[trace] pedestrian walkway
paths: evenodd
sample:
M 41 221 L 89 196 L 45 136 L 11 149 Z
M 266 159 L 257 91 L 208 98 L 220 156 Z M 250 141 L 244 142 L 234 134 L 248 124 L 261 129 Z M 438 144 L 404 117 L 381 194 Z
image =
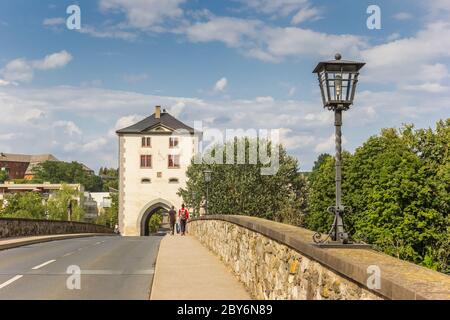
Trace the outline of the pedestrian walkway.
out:
M 157 260 L 151 296 L 151 300 L 250 300 L 251 298 L 243 286 L 218 258 L 205 247 L 195 238 L 191 236 L 175 236 L 167 235 L 161 242 Z

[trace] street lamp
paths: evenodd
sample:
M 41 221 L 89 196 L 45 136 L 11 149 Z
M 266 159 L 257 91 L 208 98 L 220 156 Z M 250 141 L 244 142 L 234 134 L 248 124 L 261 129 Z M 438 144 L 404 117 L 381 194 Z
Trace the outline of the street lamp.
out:
M 191 194 L 192 202 L 192 211 L 195 217 L 195 204 L 196 192 L 192 192 Z
M 203 171 L 204 175 L 204 179 L 206 184 L 206 205 L 205 207 L 206 211 L 206 215 L 210 214 L 209 213 L 209 185 L 212 179 L 212 171 L 210 170 L 205 170 Z
M 344 229 L 343 218 L 345 211 L 351 211 L 351 208 L 342 205 L 342 176 L 341 172 L 342 164 L 342 112 L 348 110 L 353 103 L 360 70 L 366 63 L 353 61 L 341 60 L 341 56 L 338 52 L 335 56 L 335 60 L 320 62 L 314 70 L 318 77 L 324 109 L 325 108 L 334 112 L 335 118 L 335 141 L 336 147 L 335 166 L 336 176 L 335 180 L 336 188 L 336 193 L 335 206 L 328 207 L 328 212 L 334 214 L 334 220 L 333 225 L 327 237 L 322 240 L 320 233 L 316 233 L 313 237 L 314 242 L 321 245 L 326 245 L 335 246 L 352 244 L 349 239 L 348 233 Z M 331 242 L 327 240 L 331 237 Z

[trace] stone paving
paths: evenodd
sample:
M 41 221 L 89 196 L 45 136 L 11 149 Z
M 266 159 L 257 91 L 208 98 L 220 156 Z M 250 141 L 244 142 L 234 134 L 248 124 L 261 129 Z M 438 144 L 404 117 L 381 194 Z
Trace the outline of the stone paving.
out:
M 250 300 L 251 298 L 244 287 L 234 276 L 220 260 L 220 259 L 203 246 L 197 239 L 188 235 L 183 237 L 178 235 L 172 236 L 167 234 L 161 242 L 160 248 L 157 260 L 155 273 L 151 297 L 151 300 Z

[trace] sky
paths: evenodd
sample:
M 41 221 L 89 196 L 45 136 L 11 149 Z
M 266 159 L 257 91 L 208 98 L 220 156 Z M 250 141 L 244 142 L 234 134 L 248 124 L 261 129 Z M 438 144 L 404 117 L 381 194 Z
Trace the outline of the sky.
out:
M 367 62 L 362 70 L 354 106 L 344 114 L 344 149 L 352 151 L 383 128 L 412 123 L 419 128 L 434 127 L 436 121 L 450 117 L 450 0 L 338 0 L 232 0 L 228 1 L 198 0 L 103 0 L 63 1 L 1 0 L 0 8 L 0 151 L 8 153 L 52 154 L 63 161 L 79 161 L 96 170 L 101 166 L 117 167 L 118 139 L 114 131 L 132 124 L 152 114 L 156 105 L 160 105 L 188 125 L 202 120 L 204 128 L 233 129 L 279 129 L 281 141 L 290 153 L 298 158 L 301 170 L 310 170 L 319 154 L 334 151 L 333 114 L 323 109 L 316 76 L 311 72 L 319 61 L 332 59 L 336 52 L 341 52 L 343 59 Z M 70 5 L 78 5 L 81 11 L 81 30 L 69 30 L 65 21 L 71 16 L 65 12 Z M 367 10 L 371 4 L 380 7 L 381 29 L 369 29 L 366 22 L 371 15 Z

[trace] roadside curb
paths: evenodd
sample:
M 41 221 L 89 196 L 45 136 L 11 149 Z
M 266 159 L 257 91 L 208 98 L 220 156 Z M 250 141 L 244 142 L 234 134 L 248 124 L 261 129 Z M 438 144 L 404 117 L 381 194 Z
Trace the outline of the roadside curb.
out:
M 38 238 L 34 237 L 14 239 L 6 239 L 0 240 L 0 251 L 15 248 L 29 245 L 33 244 L 42 243 L 61 240 L 81 238 L 89 237 L 102 236 L 117 236 L 114 234 L 95 233 L 91 234 L 71 234 L 61 235 L 43 236 Z M 2 242 L 6 242 L 11 241 L 12 242 L 2 244 Z
M 152 298 L 154 291 L 155 282 L 157 275 L 158 269 L 158 260 L 160 253 L 161 242 L 162 242 L 167 235 L 166 233 L 166 235 L 162 237 L 161 241 L 159 242 L 159 246 L 157 255 L 155 260 L 154 275 L 153 273 L 152 283 L 150 287 L 149 299 L 147 300 L 155 300 Z

